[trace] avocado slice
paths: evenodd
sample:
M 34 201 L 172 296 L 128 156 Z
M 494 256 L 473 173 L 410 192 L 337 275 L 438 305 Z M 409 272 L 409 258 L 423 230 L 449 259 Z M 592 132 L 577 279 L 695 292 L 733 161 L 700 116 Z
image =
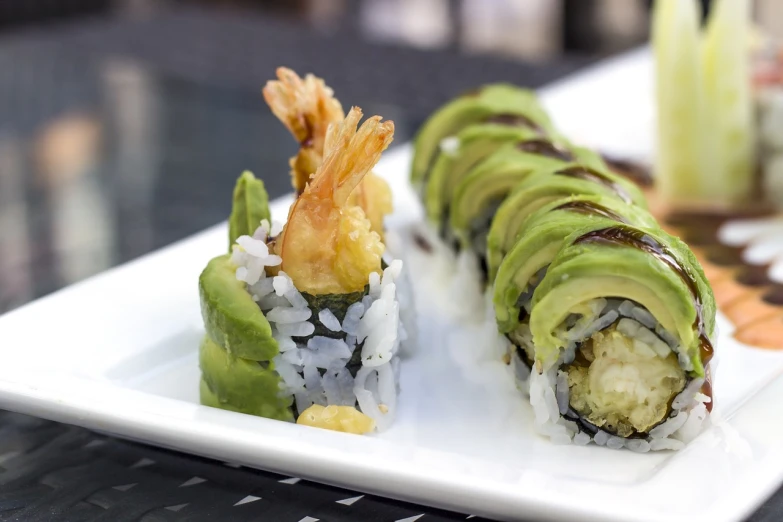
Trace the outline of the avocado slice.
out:
M 231 263 L 229 254 L 213 258 L 201 274 L 199 280 L 199 288 L 202 316 L 207 333 L 212 340 L 235 356 L 255 361 L 269 361 L 280 352 L 277 342 L 272 336 L 271 326 L 258 306 L 246 289 L 243 282 L 236 279 L 236 267 Z
M 448 221 L 448 211 L 455 189 L 469 171 L 481 161 L 505 145 L 534 139 L 540 136 L 536 131 L 526 127 L 511 127 L 490 123 L 485 124 L 476 124 L 466 127 L 455 136 L 456 149 L 452 151 L 443 150 L 439 153 L 431 170 L 426 185 L 424 199 L 427 216 L 432 222 L 442 226 L 444 220 Z
M 594 165 L 590 168 L 576 163 L 570 163 L 553 170 L 541 170 L 523 180 L 502 203 L 496 213 L 489 230 L 487 242 L 487 262 L 490 282 L 494 280 L 497 270 L 506 254 L 514 245 L 519 236 L 522 223 L 537 210 L 549 202 L 573 195 L 588 194 L 611 196 L 646 209 L 647 204 L 642 192 L 634 183 L 603 168 Z
M 422 190 L 434 161 L 442 140 L 457 133 L 463 128 L 474 123 L 483 122 L 492 117 L 500 117 L 517 116 L 528 120 L 530 128 L 540 130 L 543 135 L 557 135 L 548 116 L 541 107 L 534 92 L 508 84 L 491 84 L 480 88 L 455 99 L 440 108 L 423 124 L 414 141 L 414 155 L 412 164 L 411 179 L 414 186 Z
M 292 407 L 293 397 L 279 397 L 281 378 L 275 371 L 272 363 L 261 363 L 233 356 L 213 341 L 209 336 L 205 336 L 201 343 L 199 353 L 199 363 L 202 374 L 200 389 L 201 403 L 209 406 L 275 419 L 293 421 Z
M 693 365 L 692 376 L 704 377 L 704 366 L 713 355 L 710 340 L 714 337 L 716 305 L 712 291 L 696 258 L 682 241 L 659 230 L 646 229 L 625 224 L 616 224 L 606 228 L 578 230 L 569 235 L 564 245 L 551 263 L 544 278 L 533 293 L 530 326 L 536 350 L 536 363 L 548 367 L 557 360 L 561 343 L 556 335 L 556 330 L 576 307 L 598 297 L 611 297 L 628 299 L 646 308 L 664 329 L 677 335 L 682 347 Z
M 498 328 L 501 333 L 510 333 L 520 324 L 521 296 L 532 291 L 531 284 L 533 278 L 549 265 L 555 257 L 568 236 L 576 230 L 591 230 L 610 226 L 619 222 L 654 228 L 658 226 L 653 216 L 643 209 L 611 196 L 589 195 L 580 195 L 558 199 L 547 204 L 530 215 L 518 229 L 518 239 L 500 264 L 494 282 L 493 301 Z
M 578 147 L 567 148 L 560 144 L 546 140 L 535 139 L 504 146 L 473 168 L 456 187 L 450 209 L 450 227 L 463 248 L 473 248 L 483 257 L 486 252 L 486 235 L 497 208 L 517 184 L 535 172 L 543 170 L 553 170 L 563 166 L 566 162 L 579 161 L 589 165 L 603 165 L 603 160 L 594 152 Z
M 271 216 L 268 203 L 269 199 L 263 181 L 254 177 L 251 172 L 245 171 L 238 179 L 234 188 L 231 214 L 229 220 L 229 252 L 239 236 L 253 235 L 263 219 L 271 222 Z

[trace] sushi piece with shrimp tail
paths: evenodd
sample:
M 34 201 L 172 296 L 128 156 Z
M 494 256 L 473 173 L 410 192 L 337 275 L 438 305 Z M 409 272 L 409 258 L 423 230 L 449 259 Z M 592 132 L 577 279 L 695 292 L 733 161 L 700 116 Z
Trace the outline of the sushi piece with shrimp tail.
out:
M 290 69 L 281 67 L 276 70 L 278 79 L 267 82 L 263 90 L 265 100 L 274 114 L 290 132 L 300 145 L 298 153 L 289 161 L 292 184 L 298 195 L 302 194 L 311 178 L 323 162 L 327 143 L 327 131 L 331 125 L 341 124 L 345 116 L 342 106 L 334 96 L 333 90 L 326 85 L 323 79 L 308 73 L 303 79 Z M 383 220 L 392 210 L 392 201 L 391 190 L 386 181 L 371 172 L 366 174 L 350 194 L 350 204 L 361 207 L 370 221 L 372 229 L 383 237 Z
M 403 263 L 396 259 L 384 268 L 382 261 L 385 245 L 360 206 L 352 205 L 351 194 L 375 165 L 393 138 L 394 122 L 382 122 L 379 116 L 369 118 L 358 128 L 363 112 L 354 107 L 342 122 L 331 125 L 325 136 L 323 162 L 289 210 L 287 221 L 279 235 L 268 241 L 269 254 L 280 260 L 280 264 L 265 271 L 274 291 L 258 302 L 271 325 L 281 353 L 273 359 L 275 369 L 283 379 L 280 396 L 293 398 L 292 412 L 299 423 L 340 430 L 344 421 L 360 427 L 355 432 L 387 429 L 395 416 L 399 365 L 398 350 L 407 335 L 401 322 L 397 288 Z
M 264 217 L 269 215 L 266 195 L 262 183 L 247 172 L 237 182 L 232 213 L 231 253 L 213 259 L 201 275 L 200 286 L 206 335 L 200 349 L 201 402 L 209 406 L 360 435 L 389 427 L 395 418 L 400 366 L 398 352 L 407 335 L 400 316 L 402 260 L 392 260 L 386 267 L 382 262 L 385 245 L 361 207 L 352 204 L 351 194 L 372 169 L 393 138 L 394 124 L 373 116 L 357 128 L 363 113 L 356 107 L 340 123 L 331 125 L 324 135 L 324 159 L 289 210 L 288 219 L 280 231 Z
M 394 418 L 396 407 L 398 359 L 397 354 L 404 332 L 401 323 L 395 283 L 403 267 L 399 259 L 382 271 L 383 242 L 371 225 L 362 208 L 351 204 L 350 195 L 375 165 L 393 138 L 394 124 L 375 115 L 356 128 L 363 114 L 359 108 L 353 108 L 341 124 L 331 126 L 326 136 L 324 160 L 307 186 L 291 207 L 286 224 L 274 243 L 273 250 L 281 259 L 280 274 L 274 278 L 287 278 L 280 284 L 286 292 L 300 293 L 315 318 L 327 327 L 340 320 L 342 334 L 335 336 L 342 342 L 339 362 L 331 361 L 323 375 L 308 369 L 308 362 L 283 356 L 276 363 L 279 369 L 289 362 L 296 372 L 301 365 L 304 387 L 300 383 L 284 388 L 282 393 L 294 394 L 300 422 L 325 428 L 334 414 L 328 411 L 337 397 L 345 415 L 355 416 L 359 411 L 380 429 L 388 427 Z M 324 350 L 303 332 L 293 333 L 290 338 L 298 346 L 307 340 L 307 347 L 320 353 Z
M 275 251 L 282 259 L 281 269 L 289 275 L 299 290 L 314 294 L 336 294 L 360 291 L 367 283 L 371 273 L 380 273 L 384 246 L 379 235 L 371 229 L 370 222 L 361 207 L 350 205 L 350 195 L 377 162 L 393 138 L 394 126 L 392 122 L 382 122 L 379 116 L 369 118 L 357 132 L 356 126 L 362 116 L 361 110 L 354 107 L 339 127 L 333 127 L 327 140 L 331 146 L 322 164 L 303 192 L 290 209 L 287 222 L 275 244 Z

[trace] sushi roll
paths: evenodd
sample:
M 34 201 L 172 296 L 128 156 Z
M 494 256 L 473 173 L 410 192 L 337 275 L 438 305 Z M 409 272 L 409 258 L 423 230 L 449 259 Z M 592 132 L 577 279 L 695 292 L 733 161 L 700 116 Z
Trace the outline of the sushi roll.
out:
M 597 229 L 621 223 L 657 228 L 657 224 L 653 216 L 639 207 L 627 203 L 618 198 L 604 195 L 580 195 L 551 201 L 533 213 L 517 228 L 518 238 L 501 263 L 494 282 L 493 301 L 498 330 L 507 337 L 515 348 L 516 364 L 522 363 L 524 370 L 522 375 L 526 378 L 532 368 L 535 354 L 529 323 L 533 293 L 568 236 L 577 230 Z
M 535 429 L 559 443 L 596 444 L 642 451 L 679 448 L 700 430 L 712 404 L 708 365 L 712 357 L 716 307 L 713 294 L 695 257 L 683 242 L 661 231 L 624 224 L 575 231 L 566 240 L 533 293 L 530 309 L 530 328 L 536 361 L 529 383 L 530 400 L 535 414 Z
M 678 239 L 663 232 L 649 210 L 641 187 L 594 151 L 575 146 L 557 132 L 531 92 L 503 85 L 486 87 L 459 98 L 440 109 L 425 124 L 416 139 L 411 179 L 423 202 L 428 221 L 436 227 L 439 235 L 459 250 L 454 287 L 465 289 L 466 277 L 483 277 L 492 305 L 489 319 L 508 341 L 509 352 L 502 360 L 511 365 L 533 408 L 535 429 L 556 443 L 595 444 L 641 452 L 681 448 L 707 424 L 712 405 L 710 369 L 715 333 L 715 300 L 703 272 L 692 252 Z M 476 260 L 485 271 L 477 276 Z
M 471 125 L 489 123 L 500 126 L 523 129 L 542 136 L 557 136 L 547 114 L 540 105 L 534 92 L 506 84 L 494 84 L 485 86 L 465 94 L 453 100 L 436 111 L 424 124 L 414 140 L 414 154 L 411 173 L 411 183 L 423 194 L 436 160 L 443 149 L 454 150 L 457 143 L 455 137 L 465 128 Z
M 633 204 L 643 208 L 648 208 L 643 194 L 636 184 L 606 169 L 597 166 L 592 168 L 576 163 L 571 163 L 554 169 L 538 171 L 524 179 L 498 207 L 489 230 L 487 242 L 487 260 L 489 275 L 489 281 L 493 281 L 501 262 L 521 234 L 520 227 L 527 217 L 543 206 L 550 202 L 567 196 L 585 194 L 612 196 L 628 204 Z
M 276 70 L 278 79 L 269 81 L 263 89 L 263 95 L 272 112 L 291 133 L 300 145 L 298 153 L 289 161 L 292 184 L 298 195 L 302 193 L 313 175 L 323 162 L 327 138 L 327 131 L 331 125 L 338 125 L 346 118 L 341 104 L 334 96 L 333 90 L 326 85 L 324 80 L 309 74 L 302 78 L 289 68 L 281 67 Z M 361 207 L 370 221 L 372 229 L 383 238 L 384 232 L 384 217 L 392 212 L 392 196 L 390 187 L 382 178 L 370 172 L 362 180 L 349 196 L 349 204 Z
M 481 161 L 506 144 L 515 144 L 545 138 L 538 129 L 532 129 L 528 127 L 510 126 L 506 123 L 490 121 L 486 123 L 474 124 L 466 127 L 448 141 L 444 140 L 427 180 L 423 198 L 428 219 L 442 231 L 443 227 L 448 224 L 448 213 L 455 189 L 469 171 Z
M 362 112 L 355 107 L 339 125 L 332 125 L 325 139 L 325 158 L 290 210 L 282 230 L 272 230 L 267 220 L 268 210 L 259 198 L 258 181 L 248 175 L 240 178 L 235 194 L 232 234 L 237 236 L 231 254 L 213 259 L 201 275 L 202 308 L 207 335 L 201 347 L 202 404 L 356 434 L 386 429 L 395 417 L 399 366 L 397 351 L 406 334 L 400 320 L 395 281 L 401 275 L 402 263 L 398 260 L 382 267 L 383 244 L 361 207 L 351 204 L 351 193 L 369 172 L 393 138 L 393 123 L 371 117 L 356 131 Z
M 503 147 L 480 163 L 469 172 L 455 189 L 449 215 L 451 232 L 458 241 L 461 248 L 473 250 L 486 270 L 487 239 L 489 230 L 498 208 L 514 187 L 536 172 L 544 170 L 555 170 L 571 162 L 577 162 L 588 166 L 603 167 L 603 161 L 600 156 L 589 150 L 578 147 L 565 148 L 552 141 L 540 139 L 534 139 Z

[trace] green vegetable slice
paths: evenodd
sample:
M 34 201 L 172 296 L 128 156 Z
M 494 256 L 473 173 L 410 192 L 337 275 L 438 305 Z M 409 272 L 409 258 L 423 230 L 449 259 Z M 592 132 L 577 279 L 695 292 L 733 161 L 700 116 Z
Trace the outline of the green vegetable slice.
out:
M 265 219 L 271 222 L 268 196 L 263 181 L 254 177 L 251 172 L 245 171 L 238 179 L 234 189 L 233 197 L 232 210 L 229 220 L 229 252 L 239 236 L 252 235 L 259 226 L 261 221 Z
M 281 379 L 275 371 L 272 363 L 261 363 L 235 357 L 213 342 L 210 337 L 205 336 L 202 341 L 199 353 L 199 364 L 203 375 L 200 388 L 202 404 L 214 407 L 280 420 L 293 420 L 291 397 L 283 398 L 279 397 Z
M 236 267 L 231 263 L 229 254 L 212 259 L 199 277 L 199 287 L 202 315 L 207 333 L 213 341 L 235 356 L 256 361 L 269 361 L 280 352 L 277 342 L 272 336 L 271 326 L 258 306 L 246 289 L 243 282 L 238 280 L 235 275 Z

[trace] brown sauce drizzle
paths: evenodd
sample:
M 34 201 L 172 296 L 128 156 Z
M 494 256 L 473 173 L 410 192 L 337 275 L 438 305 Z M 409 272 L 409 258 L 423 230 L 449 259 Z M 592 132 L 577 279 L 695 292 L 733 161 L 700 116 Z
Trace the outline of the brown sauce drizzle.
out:
M 521 114 L 501 113 L 503 114 L 494 115 L 484 120 L 486 124 L 488 123 L 513 127 L 522 127 L 530 129 L 540 134 L 544 134 L 544 130 L 539 125 L 529 118 Z
M 765 303 L 779 306 L 783 306 L 783 284 L 774 284 L 768 291 L 764 293 L 762 299 Z
M 654 182 L 649 168 L 641 164 L 635 162 L 614 157 L 603 154 L 602 157 L 609 168 L 613 172 L 635 183 L 641 187 L 652 187 Z
M 561 160 L 566 161 L 573 161 L 574 158 L 570 151 L 564 149 L 545 139 L 525 140 L 517 145 L 517 149 L 521 151 Z
M 482 122 L 513 127 L 520 127 L 527 128 L 541 135 L 547 134 L 538 124 L 529 118 L 521 114 L 505 113 L 500 113 L 486 118 Z M 308 136 L 310 136 L 307 140 L 300 143 L 302 147 L 312 147 L 312 130 L 308 122 L 306 121 L 308 128 Z M 461 96 L 466 97 L 476 97 L 480 95 L 482 89 L 478 88 L 466 92 Z M 425 172 L 425 179 L 429 174 L 440 152 L 433 155 Z
M 580 179 L 602 185 L 608 188 L 617 194 L 625 203 L 632 204 L 633 200 L 628 192 L 619 184 L 610 178 L 592 169 L 581 166 L 574 166 L 556 172 L 555 174 Z
M 713 397 L 712 378 L 711 371 L 709 366 L 705 366 L 705 376 L 704 381 L 699 392 L 710 398 L 710 402 L 705 403 L 706 410 L 711 413 L 713 408 Z
M 719 232 L 723 224 L 732 219 L 754 217 L 768 214 L 764 209 L 757 211 L 750 210 L 734 213 L 698 213 L 680 212 L 664 216 L 662 220 L 670 230 L 695 248 L 695 252 L 712 283 L 716 299 L 729 318 L 737 327 L 733 335 L 741 342 L 755 346 L 772 349 L 783 349 L 783 284 L 772 281 L 768 275 L 771 264 L 752 264 L 745 259 L 745 252 L 748 245 L 731 246 L 720 243 Z
M 717 235 L 718 231 L 703 227 L 688 229 L 681 235 L 681 239 L 687 243 L 692 247 L 713 247 L 714 237 Z M 717 257 L 724 258 L 724 264 L 731 255 L 728 251 L 729 247 L 722 245 L 716 245 L 719 247 L 723 248 L 723 253 L 717 255 Z
M 773 282 L 768 276 L 768 272 L 771 267 L 771 264 L 759 265 L 754 265 L 748 264 L 738 271 L 736 279 L 742 285 L 750 287 L 759 287 L 771 285 Z
M 555 207 L 553 210 L 569 210 L 586 214 L 598 215 L 621 223 L 627 223 L 626 219 L 613 211 L 597 203 L 590 201 L 580 201 L 571 201 Z
M 670 250 L 653 237 L 641 230 L 625 225 L 618 225 L 589 232 L 577 238 L 573 244 L 586 243 L 605 243 L 625 246 L 639 249 L 653 256 L 670 267 L 683 281 L 689 289 L 693 297 L 697 316 L 693 327 L 699 332 L 700 352 L 701 362 L 706 366 L 712 358 L 714 350 L 706 332 L 703 318 L 701 296 L 695 279 L 680 263 Z
M 708 246 L 705 250 L 705 256 L 707 260 L 716 265 L 721 266 L 735 266 L 744 264 L 743 256 L 744 248 L 735 247 L 723 245 L 716 245 L 714 246 Z M 709 243 L 705 240 L 701 245 L 709 245 Z M 688 243 L 696 245 L 693 241 Z

